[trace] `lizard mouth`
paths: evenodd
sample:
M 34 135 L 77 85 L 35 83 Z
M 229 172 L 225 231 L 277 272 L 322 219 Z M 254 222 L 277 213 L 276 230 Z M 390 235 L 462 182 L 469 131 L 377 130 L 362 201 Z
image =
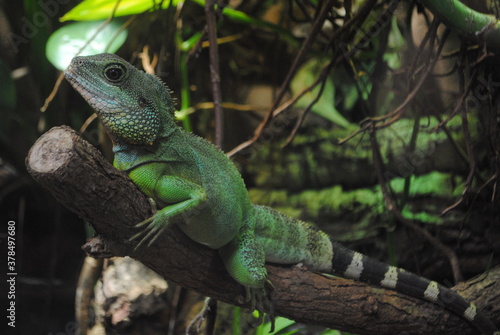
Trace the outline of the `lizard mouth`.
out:
M 70 65 L 68 69 L 64 71 L 64 76 L 75 90 L 85 99 L 98 114 L 110 114 L 121 113 L 122 109 L 120 106 L 109 103 L 105 105 L 98 101 L 117 102 L 114 96 L 107 93 L 106 90 L 100 89 L 92 83 L 92 80 L 78 79 L 85 74 L 79 73 Z M 98 93 L 104 99 L 95 99 L 95 95 Z

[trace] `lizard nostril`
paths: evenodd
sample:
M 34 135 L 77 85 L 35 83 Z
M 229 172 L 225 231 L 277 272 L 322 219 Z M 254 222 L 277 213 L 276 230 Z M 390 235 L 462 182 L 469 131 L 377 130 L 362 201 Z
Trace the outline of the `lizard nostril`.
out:
M 84 63 L 83 59 L 80 57 L 75 57 L 73 60 L 74 63 L 78 66 L 82 66 Z

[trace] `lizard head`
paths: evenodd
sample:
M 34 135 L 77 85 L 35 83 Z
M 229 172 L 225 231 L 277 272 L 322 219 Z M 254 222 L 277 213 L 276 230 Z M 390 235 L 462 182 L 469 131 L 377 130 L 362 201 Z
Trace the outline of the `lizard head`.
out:
M 73 58 L 69 67 L 64 73 L 66 78 L 96 112 L 114 141 L 136 144 L 149 144 L 168 133 L 175 127 L 172 100 L 167 89 L 159 78 L 139 70 L 118 56 L 111 54 L 100 54 L 89 56 L 81 56 Z

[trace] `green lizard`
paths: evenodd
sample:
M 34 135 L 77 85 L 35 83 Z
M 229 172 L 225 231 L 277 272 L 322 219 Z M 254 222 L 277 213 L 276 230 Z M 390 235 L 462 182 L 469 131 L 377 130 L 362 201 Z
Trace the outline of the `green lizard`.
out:
M 248 299 L 254 302 L 265 298 L 266 270 L 264 266 L 265 262 L 288 264 L 302 263 L 312 270 L 370 283 L 440 304 L 468 320 L 484 334 L 500 334 L 490 320 L 473 305 L 454 292 L 437 283 L 369 258 L 357 252 L 347 249 L 307 223 L 287 216 L 267 207 L 252 204 L 243 180 L 236 168 L 223 152 L 207 141 L 180 128 L 175 124 L 173 103 L 169 91 L 158 78 L 140 71 L 118 56 L 111 54 L 101 54 L 93 56 L 75 57 L 65 72 L 66 78 L 93 108 L 104 125 L 113 142 L 114 166 L 126 172 L 143 193 L 152 198 L 160 209 L 153 217 L 138 224 L 140 232 L 131 239 L 140 238 L 140 244 L 148 240 L 150 245 L 172 224 L 178 225 L 183 232 L 193 240 L 218 251 L 229 274 L 246 289 Z

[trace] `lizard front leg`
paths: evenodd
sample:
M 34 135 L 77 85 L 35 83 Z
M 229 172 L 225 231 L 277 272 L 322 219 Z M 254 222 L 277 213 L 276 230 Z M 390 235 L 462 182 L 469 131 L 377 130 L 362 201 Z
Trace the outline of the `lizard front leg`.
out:
M 159 210 L 151 217 L 137 224 L 136 228 L 142 228 L 142 230 L 133 236 L 130 240 L 140 239 L 136 247 L 137 248 L 144 243 L 149 240 L 148 246 L 155 242 L 162 233 L 181 215 L 188 218 L 190 211 L 197 208 L 206 201 L 206 195 L 205 191 L 201 186 L 181 178 L 172 176 L 163 176 L 154 183 L 147 182 L 150 180 L 143 181 L 140 177 L 141 175 L 132 171 L 130 176 L 137 184 L 145 194 L 149 196 L 157 203 L 167 204 Z

